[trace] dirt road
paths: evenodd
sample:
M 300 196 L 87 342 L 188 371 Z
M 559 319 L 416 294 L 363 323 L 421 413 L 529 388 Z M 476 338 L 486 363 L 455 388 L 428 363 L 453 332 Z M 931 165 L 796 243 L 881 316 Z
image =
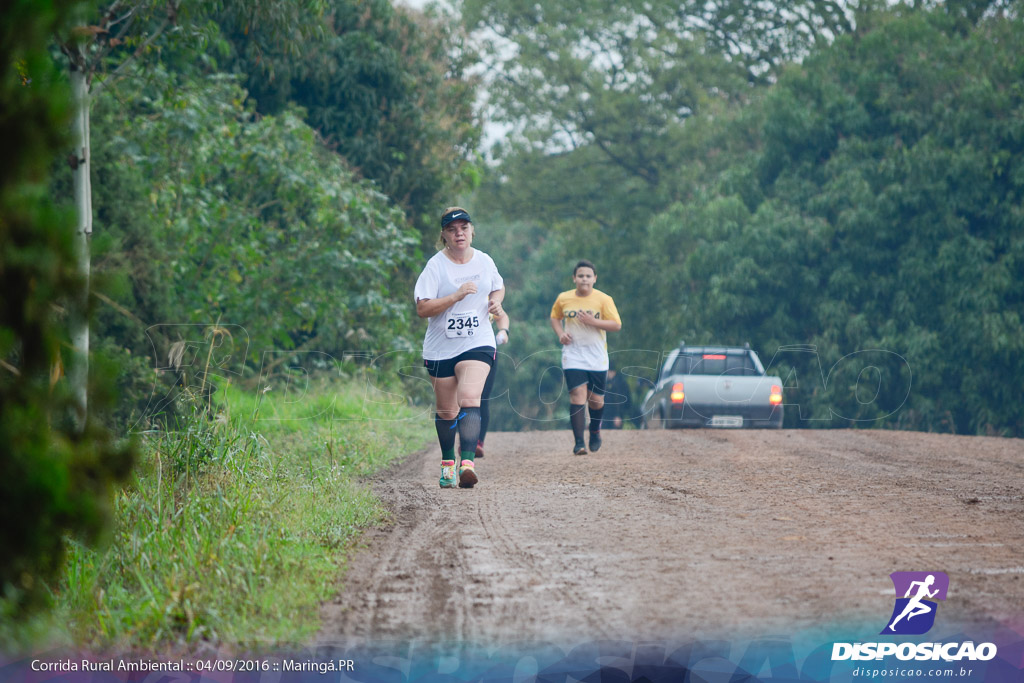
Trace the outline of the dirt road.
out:
M 1008 626 L 1024 634 L 1024 440 L 881 431 L 608 431 L 600 453 L 573 457 L 569 432 L 495 433 L 488 437 L 488 455 L 478 463 L 481 483 L 473 490 L 440 490 L 437 448 L 415 454 L 375 482 L 375 489 L 393 512 L 390 526 L 370 532 L 347 572 L 345 589 L 337 600 L 323 606 L 321 642 L 358 638 L 427 638 L 502 641 L 530 639 L 564 642 L 609 638 L 642 639 L 755 636 L 864 627 L 865 638 L 880 632 L 893 607 L 892 571 L 943 571 L 950 577 L 949 594 L 939 614 L 943 631 Z

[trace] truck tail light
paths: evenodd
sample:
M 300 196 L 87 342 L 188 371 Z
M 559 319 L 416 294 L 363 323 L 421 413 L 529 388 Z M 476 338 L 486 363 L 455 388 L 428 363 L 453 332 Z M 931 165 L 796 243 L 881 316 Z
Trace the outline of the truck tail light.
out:
M 673 385 L 672 390 L 670 396 L 672 403 L 682 403 L 684 400 L 684 386 L 682 382 L 678 382 Z
M 778 385 L 772 384 L 769 399 L 769 403 L 774 406 L 782 404 L 782 388 Z

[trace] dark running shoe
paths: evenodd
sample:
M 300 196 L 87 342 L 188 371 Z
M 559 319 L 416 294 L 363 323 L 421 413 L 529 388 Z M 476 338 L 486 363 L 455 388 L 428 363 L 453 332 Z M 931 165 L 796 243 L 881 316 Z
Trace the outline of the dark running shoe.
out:
M 599 431 L 595 432 L 591 430 L 589 438 L 589 448 L 591 452 L 597 452 L 600 448 L 602 444 L 601 436 Z
M 576 443 L 573 450 L 574 455 L 583 455 L 587 454 L 586 448 L 582 440 Z
M 484 457 L 484 448 L 482 442 L 478 441 L 475 450 L 475 458 L 480 458 Z
M 471 488 L 478 482 L 478 478 L 475 472 L 474 461 L 468 460 L 463 460 L 459 469 L 459 488 Z

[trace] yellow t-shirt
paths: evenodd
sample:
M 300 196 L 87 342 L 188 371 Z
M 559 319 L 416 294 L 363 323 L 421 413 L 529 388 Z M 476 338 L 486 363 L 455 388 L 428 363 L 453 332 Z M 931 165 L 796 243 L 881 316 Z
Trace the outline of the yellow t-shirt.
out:
M 564 328 L 573 338 L 571 344 L 563 345 L 562 356 L 562 369 L 578 369 L 596 371 L 605 371 L 609 368 L 606 331 L 583 324 L 575 320 L 578 314 L 585 311 L 593 313 L 596 318 L 622 323 L 612 297 L 596 289 L 584 298 L 576 294 L 576 290 L 572 289 L 559 294 L 552 308 L 550 318 L 564 320 Z

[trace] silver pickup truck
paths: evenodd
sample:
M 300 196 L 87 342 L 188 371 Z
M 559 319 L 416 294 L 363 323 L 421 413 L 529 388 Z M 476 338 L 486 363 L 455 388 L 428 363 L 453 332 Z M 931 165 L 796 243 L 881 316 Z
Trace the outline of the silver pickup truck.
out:
M 767 375 L 757 355 L 746 345 L 742 347 L 681 346 L 668 354 L 653 389 L 647 393 L 642 406 L 644 427 L 650 429 L 685 427 L 744 428 L 781 428 L 783 421 L 782 382 L 779 377 Z

